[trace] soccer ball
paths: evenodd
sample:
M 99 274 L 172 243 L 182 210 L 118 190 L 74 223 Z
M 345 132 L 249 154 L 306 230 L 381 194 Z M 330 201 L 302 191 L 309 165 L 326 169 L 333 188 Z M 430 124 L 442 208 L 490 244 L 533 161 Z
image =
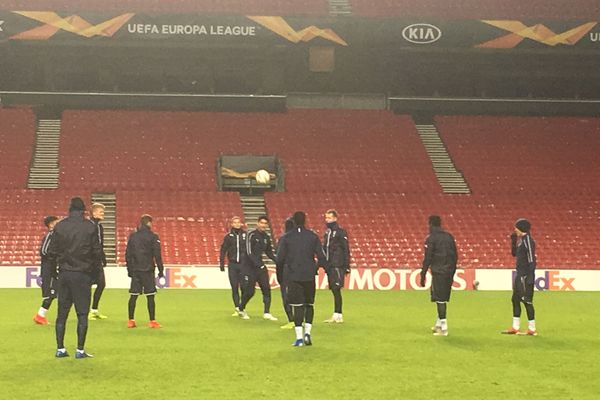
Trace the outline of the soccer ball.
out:
M 263 184 L 268 184 L 270 180 L 270 174 L 266 170 L 262 169 L 258 171 L 257 172 L 255 178 L 258 183 Z

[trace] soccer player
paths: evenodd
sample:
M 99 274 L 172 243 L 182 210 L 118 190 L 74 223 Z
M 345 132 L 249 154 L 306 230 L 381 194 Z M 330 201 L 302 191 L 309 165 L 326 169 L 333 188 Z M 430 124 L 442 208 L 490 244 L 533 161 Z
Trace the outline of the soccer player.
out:
M 159 328 L 163 327 L 155 320 L 155 302 L 156 288 L 154 272 L 156 266 L 158 269 L 158 278 L 164 278 L 164 266 L 162 260 L 160 242 L 159 236 L 151 230 L 153 218 L 146 214 L 141 217 L 138 229 L 129 236 L 126 251 L 126 263 L 129 277 L 131 278 L 130 295 L 128 306 L 128 328 L 133 328 L 137 327 L 134 317 L 137 299 L 139 295 L 145 294 L 147 299 L 147 305 L 149 316 L 149 322 L 148 326 L 151 328 Z
M 276 274 L 278 282 L 280 286 L 281 293 L 284 310 L 288 319 L 288 323 L 281 326 L 281 329 L 294 329 L 294 319 L 291 307 L 289 304 L 289 301 L 287 292 L 288 288 L 284 280 L 284 266 L 281 264 L 276 264 Z M 285 222 L 284 233 L 280 238 L 278 243 L 281 243 L 281 241 L 285 235 L 294 230 L 295 224 L 292 218 L 288 218 Z
M 104 252 L 104 228 L 100 221 L 104 221 L 105 206 L 100 203 L 95 203 L 91 206 L 92 216 L 91 220 L 95 225 L 97 230 L 97 234 L 101 244 L 102 250 L 101 257 L 96 261 L 94 269 L 92 272 L 92 285 L 96 284 L 97 285 L 93 295 L 93 299 L 91 309 L 89 316 L 90 320 L 106 319 L 108 317 L 100 313 L 98 309 L 101 296 L 106 286 L 104 268 L 107 264 L 106 260 L 106 256 Z
M 54 226 L 58 223 L 58 217 L 54 216 L 47 216 L 44 220 L 44 224 L 48 230 L 42 240 L 39 253 L 41 258 L 41 266 L 40 270 L 41 274 L 41 279 L 42 303 L 38 313 L 33 317 L 33 321 L 37 324 L 44 325 L 50 324 L 46 318 L 46 314 L 50 307 L 53 300 L 56 296 L 55 290 L 57 274 L 58 275 L 56 259 L 47 253 L 52 240 Z
M 64 345 L 64 339 L 68 315 L 73 304 L 77 315 L 77 347 L 76 358 L 80 359 L 91 357 L 84 349 L 88 326 L 88 318 L 91 296 L 91 273 L 97 260 L 101 255 L 102 250 L 95 225 L 84 217 L 85 207 L 83 200 L 79 196 L 71 199 L 69 211 L 69 216 L 56 224 L 48 252 L 51 256 L 56 257 L 58 265 L 58 312 L 56 322 L 57 358 L 69 357 Z
M 432 282 L 430 291 L 431 295 L 431 302 L 436 302 L 438 317 L 432 330 L 434 336 L 448 336 L 447 311 L 447 304 L 450 298 L 453 281 L 457 265 L 457 251 L 454 237 L 449 233 L 443 230 L 441 226 L 441 217 L 432 214 L 429 218 L 429 229 L 430 233 L 427 237 L 425 242 L 424 257 L 420 279 L 420 285 L 425 288 L 427 270 L 431 268 Z
M 324 237 L 323 247 L 328 264 L 327 273 L 329 286 L 334 298 L 334 312 L 331 318 L 323 321 L 327 323 L 343 323 L 342 304 L 342 296 L 341 291 L 344 286 L 345 275 L 350 273 L 350 253 L 349 249 L 348 236 L 345 230 L 338 225 L 338 215 L 337 211 L 333 209 L 328 209 L 325 214 L 325 220 L 327 228 Z
M 296 211 L 293 216 L 295 226 L 294 230 L 283 236 L 279 244 L 277 262 L 278 266 L 283 266 L 284 281 L 287 286 L 288 299 L 293 311 L 296 341 L 292 345 L 297 347 L 307 345 L 312 345 L 312 339 L 311 332 L 314 314 L 314 303 L 316 287 L 315 276 L 318 266 L 315 262 L 315 256 L 321 266 L 328 267 L 322 245 L 318 237 L 315 233 L 305 228 L 305 213 L 301 211 Z M 302 325 L 304 321 L 304 333 Z
M 242 228 L 243 225 L 240 217 L 234 215 L 230 222 L 231 228 L 228 234 L 224 238 L 220 250 L 220 270 L 225 271 L 225 257 L 227 254 L 228 266 L 228 275 L 232 292 L 232 296 L 235 310 L 232 316 L 238 316 L 241 297 L 241 263 L 246 251 L 246 238 L 247 234 Z
M 270 314 L 271 296 L 268 271 L 262 260 L 263 253 L 267 255 L 271 260 L 275 261 L 275 256 L 272 249 L 271 239 L 266 232 L 269 222 L 267 215 L 260 215 L 257 221 L 257 228 L 249 233 L 247 237 L 246 248 L 246 253 L 242 267 L 242 300 L 240 304 L 240 317 L 246 320 L 250 318 L 245 310 L 246 306 L 249 301 L 255 294 L 255 286 L 257 281 L 262 292 L 264 309 L 263 318 L 267 320 L 275 321 L 278 319 Z
M 536 244 L 530 234 L 531 224 L 527 219 L 521 218 L 516 221 L 514 227 L 514 231 L 511 235 L 511 253 L 516 259 L 516 272 L 513 284 L 512 304 L 513 308 L 513 322 L 511 328 L 501 332 L 507 334 L 524 334 L 532 336 L 537 336 L 535 320 L 535 312 L 533 304 L 534 287 L 536 263 Z M 528 330 L 524 333 L 520 332 L 521 303 L 524 304 L 528 319 Z

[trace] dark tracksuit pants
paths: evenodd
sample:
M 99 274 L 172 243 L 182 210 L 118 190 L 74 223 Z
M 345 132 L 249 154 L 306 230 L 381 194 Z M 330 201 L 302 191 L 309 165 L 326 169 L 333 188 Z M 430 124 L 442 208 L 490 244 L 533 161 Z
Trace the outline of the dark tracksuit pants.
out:
M 56 330 L 57 348 L 64 348 L 64 339 L 66 327 L 66 322 L 71 308 L 74 304 L 78 320 L 77 325 L 77 334 L 78 342 L 77 347 L 80 351 L 84 349 L 88 326 L 88 315 L 90 307 L 91 297 L 91 278 L 90 274 L 84 272 L 70 271 L 65 270 L 60 272 L 58 282 L 59 286 L 58 293 L 58 310 L 56 322 Z
M 292 307 L 290 306 L 288 297 L 288 289 L 286 284 L 282 283 L 280 283 L 280 287 L 282 299 L 283 307 L 289 322 L 293 322 L 294 320 L 292 311 Z
M 97 268 L 92 274 L 92 285 L 95 284 L 97 285 L 93 295 L 92 309 L 98 309 L 100 299 L 104 290 L 106 286 L 106 281 L 105 276 L 104 269 L 101 265 L 96 267 Z
M 241 297 L 240 293 L 242 289 L 241 287 L 242 281 L 241 264 L 237 263 L 229 262 L 228 267 L 228 275 L 231 288 L 232 292 L 232 296 L 234 307 L 240 307 Z
M 242 272 L 242 301 L 240 305 L 240 310 L 244 310 L 250 299 L 254 296 L 256 282 L 259 286 L 263 295 L 264 313 L 270 313 L 271 293 L 269 281 L 269 276 L 266 268 L 259 269 L 253 268 L 251 270 L 247 269 Z

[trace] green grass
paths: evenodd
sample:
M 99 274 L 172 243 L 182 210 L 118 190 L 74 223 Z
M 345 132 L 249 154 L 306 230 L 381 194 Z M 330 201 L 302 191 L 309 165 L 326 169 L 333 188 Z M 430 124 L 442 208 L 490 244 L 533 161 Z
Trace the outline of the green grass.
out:
M 543 399 L 597 399 L 600 393 L 598 374 L 600 307 L 600 296 L 594 293 L 571 293 L 545 292 L 536 294 L 538 337 L 517 337 L 498 334 L 511 323 L 510 293 L 504 292 L 455 292 L 449 307 L 449 337 L 433 337 L 428 330 L 435 318 L 435 309 L 424 292 L 344 292 L 346 324 L 331 326 L 321 323 L 332 311 L 331 293 L 318 291 L 312 347 L 292 348 L 293 332 L 279 329 L 280 323 L 255 318 L 245 321 L 232 317 L 229 292 L 222 290 L 162 290 L 157 298 L 157 319 L 165 326 L 161 331 L 145 328 L 147 315 L 144 298 L 138 302 L 137 320 L 141 327 L 127 330 L 126 325 L 127 294 L 125 290 L 106 290 L 100 310 L 110 316 L 107 320 L 91 321 L 86 349 L 97 357 L 85 360 L 55 359 L 54 326 L 35 326 L 31 320 L 39 305 L 39 290 L 3 289 L 0 293 L 0 399 L 134 399 L 163 398 L 242 399 L 265 398 L 318 399 Z M 67 327 L 66 345 L 73 356 L 75 341 L 75 322 L 73 314 Z M 258 317 L 262 311 L 259 291 L 248 308 L 250 315 Z M 279 293 L 274 291 L 273 314 L 282 317 Z M 48 317 L 54 320 L 57 307 L 54 303 Z

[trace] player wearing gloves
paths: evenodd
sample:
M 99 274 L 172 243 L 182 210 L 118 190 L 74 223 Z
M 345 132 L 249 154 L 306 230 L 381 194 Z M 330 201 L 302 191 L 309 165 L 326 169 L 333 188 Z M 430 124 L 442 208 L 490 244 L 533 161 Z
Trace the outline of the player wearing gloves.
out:
M 429 227 L 430 233 L 426 239 L 425 243 L 424 256 L 420 279 L 420 285 L 425 288 L 427 270 L 431 268 L 432 282 L 430 291 L 431 295 L 431 302 L 435 302 L 437 306 L 438 317 L 434 326 L 432 329 L 434 336 L 448 336 L 448 328 L 446 315 L 447 309 L 447 304 L 450 298 L 453 281 L 457 265 L 457 251 L 455 241 L 452 235 L 441 228 L 441 217 L 432 214 L 429 218 Z
M 136 324 L 134 316 L 137 299 L 139 295 L 145 294 L 147 298 L 147 303 L 150 321 L 148 325 L 151 328 L 162 328 L 155 318 L 155 301 L 156 289 L 154 271 L 157 266 L 158 270 L 158 278 L 164 278 L 164 267 L 161 256 L 160 237 L 152 231 L 152 217 L 146 214 L 141 217 L 140 224 L 137 230 L 130 235 L 128 241 L 126 251 L 126 260 L 128 275 L 131 279 L 130 296 L 128 307 L 129 317 L 128 324 L 128 328 L 135 328 Z
M 331 209 L 326 211 L 325 218 L 327 229 L 324 236 L 323 246 L 328 264 L 327 273 L 329 286 L 334 298 L 334 312 L 331 318 L 323 321 L 327 323 L 343 323 L 342 304 L 342 296 L 341 291 L 344 286 L 345 279 L 345 275 L 350 273 L 350 253 L 347 232 L 337 224 L 338 214 L 336 210 Z
M 275 321 L 277 318 L 270 314 L 271 294 L 268 271 L 262 260 L 263 252 L 266 256 L 275 262 L 275 256 L 272 249 L 271 239 L 266 232 L 269 222 L 268 217 L 264 215 L 258 217 L 256 229 L 248 233 L 246 244 L 246 253 L 242 265 L 242 300 L 239 308 L 240 310 L 239 314 L 242 319 L 250 319 L 245 310 L 246 306 L 255 293 L 255 286 L 257 281 L 262 292 L 264 308 L 263 319 Z

